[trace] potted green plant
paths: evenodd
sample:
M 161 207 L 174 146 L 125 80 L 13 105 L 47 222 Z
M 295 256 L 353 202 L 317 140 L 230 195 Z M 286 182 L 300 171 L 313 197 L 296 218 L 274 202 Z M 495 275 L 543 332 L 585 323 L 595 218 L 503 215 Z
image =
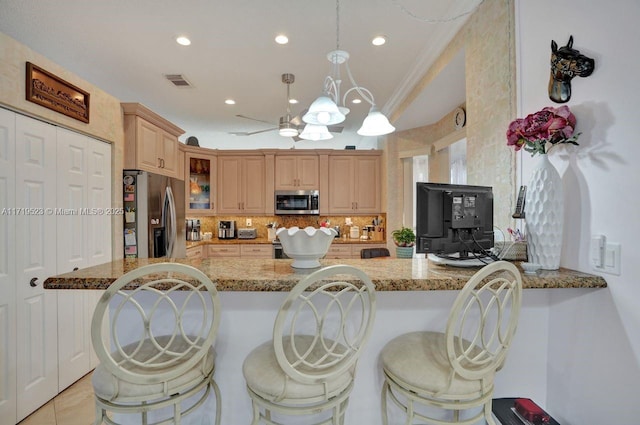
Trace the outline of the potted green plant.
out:
M 414 232 L 411 228 L 403 227 L 400 229 L 394 230 L 391 235 L 396 246 L 396 254 L 397 258 L 413 258 L 413 248 L 415 244 L 416 237 Z

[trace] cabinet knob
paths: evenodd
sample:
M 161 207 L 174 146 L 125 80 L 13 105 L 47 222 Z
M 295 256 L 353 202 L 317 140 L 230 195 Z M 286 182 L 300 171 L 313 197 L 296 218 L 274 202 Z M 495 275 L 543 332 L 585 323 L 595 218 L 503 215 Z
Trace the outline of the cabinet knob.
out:
M 74 266 L 73 271 L 76 271 L 80 269 L 77 267 L 75 267 Z
M 31 279 L 29 284 L 30 284 L 31 287 L 35 287 L 39 284 L 37 284 L 37 279 L 39 278 L 35 277 Z

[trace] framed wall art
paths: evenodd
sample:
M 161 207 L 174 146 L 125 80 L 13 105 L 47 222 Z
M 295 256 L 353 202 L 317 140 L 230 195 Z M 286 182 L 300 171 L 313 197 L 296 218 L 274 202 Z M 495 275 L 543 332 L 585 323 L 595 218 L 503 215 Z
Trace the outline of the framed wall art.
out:
M 89 93 L 81 89 L 37 66 L 27 61 L 26 66 L 26 100 L 30 101 L 57 112 L 89 124 L 90 102 L 90 97 Z

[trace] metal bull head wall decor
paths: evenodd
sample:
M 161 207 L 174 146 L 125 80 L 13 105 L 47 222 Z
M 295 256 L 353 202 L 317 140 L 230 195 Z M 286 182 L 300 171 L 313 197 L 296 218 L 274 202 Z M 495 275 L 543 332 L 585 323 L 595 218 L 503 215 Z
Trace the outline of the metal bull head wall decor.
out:
M 571 94 L 571 81 L 574 76 L 586 77 L 592 74 L 595 63 L 593 59 L 583 55 L 577 50 L 573 49 L 573 36 L 570 36 L 567 45 L 558 49 L 556 42 L 552 40 L 551 47 L 551 69 L 548 90 L 550 99 L 557 103 L 565 103 L 570 100 Z

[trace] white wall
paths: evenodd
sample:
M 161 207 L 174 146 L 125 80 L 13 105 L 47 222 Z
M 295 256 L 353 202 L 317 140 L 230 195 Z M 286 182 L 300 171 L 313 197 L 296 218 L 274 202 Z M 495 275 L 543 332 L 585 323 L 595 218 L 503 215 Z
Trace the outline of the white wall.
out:
M 640 36 L 637 21 L 640 16 L 640 4 L 637 0 L 593 1 L 567 0 L 560 2 L 550 0 L 528 1 L 516 0 L 519 107 L 519 117 L 553 104 L 547 96 L 551 39 L 564 46 L 571 34 L 574 38 L 574 48 L 595 59 L 595 71 L 589 78 L 573 78 L 573 94 L 568 104 L 577 117 L 580 147 L 552 153 L 550 157 L 563 176 L 565 195 L 565 238 L 561 266 L 592 273 L 588 253 L 590 234 L 604 234 L 609 242 L 621 243 L 622 249 L 622 273 L 618 276 L 605 274 L 609 288 L 591 292 L 555 291 L 551 294 L 549 340 L 547 408 L 564 425 L 603 424 L 637 424 L 640 416 L 640 404 L 637 399 L 640 389 L 640 285 L 636 282 L 640 272 L 640 258 L 636 245 L 640 231 L 640 201 L 639 197 L 640 169 L 636 162 L 640 155 L 640 144 L 637 138 L 640 61 L 637 52 Z M 521 180 L 527 183 L 531 162 L 528 155 L 522 157 Z

